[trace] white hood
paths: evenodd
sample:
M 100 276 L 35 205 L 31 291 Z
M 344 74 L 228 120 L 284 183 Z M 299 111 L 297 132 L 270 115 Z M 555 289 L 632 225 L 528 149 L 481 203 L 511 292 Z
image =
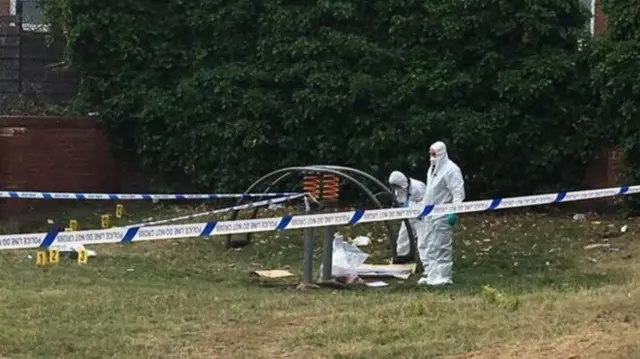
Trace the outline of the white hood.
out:
M 430 146 L 430 152 L 433 151 L 436 153 L 435 159 L 430 157 L 431 165 L 429 169 L 428 175 L 439 174 L 449 161 L 446 146 L 443 142 L 439 141 L 434 143 Z
M 401 188 L 406 189 L 408 186 L 407 176 L 405 176 L 402 172 L 398 171 L 394 171 L 390 174 L 388 182 L 391 185 L 397 186 Z

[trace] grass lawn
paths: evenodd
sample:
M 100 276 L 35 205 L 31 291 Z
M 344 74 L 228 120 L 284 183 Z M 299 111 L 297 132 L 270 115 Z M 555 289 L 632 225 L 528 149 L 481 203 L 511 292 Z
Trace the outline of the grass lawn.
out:
M 0 358 L 392 358 L 640 358 L 640 278 L 640 242 L 636 238 L 640 220 L 589 219 L 575 222 L 568 216 L 535 215 L 463 216 L 454 236 L 456 260 L 454 287 L 436 290 L 415 287 L 416 278 L 393 282 L 390 287 L 339 291 L 328 289 L 297 291 L 249 276 L 251 270 L 287 268 L 300 275 L 302 231 L 259 234 L 252 245 L 239 250 L 224 250 L 221 236 L 211 240 L 197 239 L 94 246 L 99 255 L 83 267 L 68 259 L 56 266 L 40 268 L 27 256 L 34 251 L 5 251 L 0 258 Z M 519 302 L 518 308 L 501 306 L 482 289 L 486 285 Z M 341 229 L 349 236 L 371 233 L 376 240 L 382 232 L 378 224 Z M 373 255 L 369 262 L 385 262 L 387 254 L 384 244 L 374 240 L 374 246 L 362 248 Z M 607 232 L 619 232 L 624 223 L 629 229 L 622 235 L 605 240 Z M 314 276 L 318 275 L 322 244 L 318 241 Z M 588 244 L 607 243 L 610 247 L 584 249 Z M 296 283 L 301 279 L 295 276 L 283 283 Z

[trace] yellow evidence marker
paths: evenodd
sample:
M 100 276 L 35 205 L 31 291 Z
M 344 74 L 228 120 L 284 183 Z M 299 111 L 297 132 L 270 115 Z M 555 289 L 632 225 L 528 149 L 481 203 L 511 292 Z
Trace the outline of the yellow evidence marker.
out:
M 76 220 L 70 220 L 69 223 L 69 227 L 68 227 L 70 231 L 77 231 L 78 229 L 78 221 Z
M 115 216 L 117 219 L 121 219 L 123 217 L 124 213 L 124 206 L 121 204 L 117 204 L 116 207 L 115 212 Z
M 60 258 L 58 249 L 49 249 L 48 252 L 48 259 L 49 263 L 56 264 L 58 264 Z
M 36 264 L 39 266 L 46 266 L 48 263 L 49 257 L 48 259 L 48 254 L 47 252 L 42 250 L 38 250 L 36 253 Z
M 83 248 L 76 251 L 78 252 L 78 256 L 77 260 L 78 264 L 87 264 L 88 260 L 88 253 L 87 249 Z
M 101 226 L 104 230 L 105 229 L 110 227 L 110 215 L 106 214 L 101 216 Z

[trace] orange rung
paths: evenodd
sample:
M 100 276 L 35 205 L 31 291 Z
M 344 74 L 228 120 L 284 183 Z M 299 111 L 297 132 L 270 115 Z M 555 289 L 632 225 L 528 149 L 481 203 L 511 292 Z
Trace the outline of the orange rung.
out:
M 338 197 L 337 193 L 323 193 L 322 198 L 324 200 L 334 201 L 338 199 Z
M 303 178 L 303 191 L 308 194 L 316 197 L 320 197 L 321 194 L 320 189 L 320 180 L 317 175 L 305 175 Z
M 330 200 L 337 200 L 339 196 L 339 177 L 334 175 L 328 174 L 323 175 L 322 188 L 323 199 Z

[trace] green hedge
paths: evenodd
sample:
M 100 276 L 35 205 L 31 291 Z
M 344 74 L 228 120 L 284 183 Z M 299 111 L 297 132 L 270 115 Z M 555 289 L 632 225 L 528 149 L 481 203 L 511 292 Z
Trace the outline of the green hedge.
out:
M 502 0 L 372 0 L 368 1 L 212 0 L 190 1 L 52 0 L 47 11 L 66 31 L 69 63 L 83 75 L 83 88 L 77 103 L 100 112 L 115 146 L 125 156 L 140 158 L 149 168 L 169 174 L 185 176 L 200 189 L 241 190 L 254 179 L 278 167 L 316 163 L 340 164 L 363 169 L 383 178 L 396 168 L 421 178 L 426 176 L 428 144 L 440 139 L 447 143 L 452 157 L 463 169 L 473 197 L 518 194 L 580 185 L 586 162 L 607 137 L 584 116 L 592 97 L 588 62 L 578 48 L 578 39 L 583 37 L 587 15 L 579 0 L 540 0 L 533 2 Z

